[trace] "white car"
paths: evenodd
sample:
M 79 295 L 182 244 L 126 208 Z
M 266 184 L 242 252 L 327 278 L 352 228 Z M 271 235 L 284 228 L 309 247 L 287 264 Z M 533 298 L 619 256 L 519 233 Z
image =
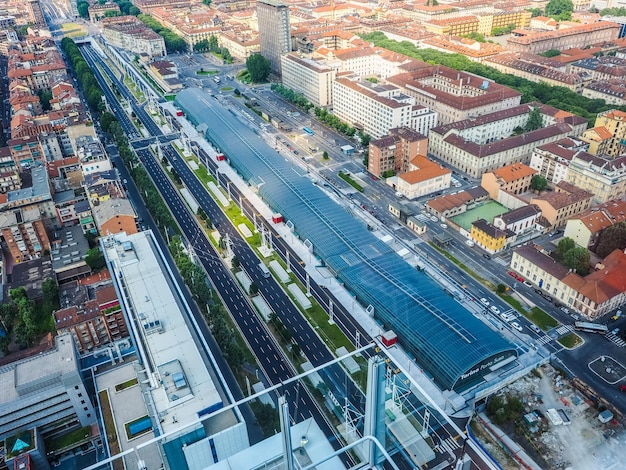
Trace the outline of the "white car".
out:
M 490 307 L 490 309 L 494 314 L 498 315 L 500 314 L 500 310 L 494 305 Z
M 430 219 L 433 222 L 437 222 L 439 219 L 435 216 L 431 216 Z
M 465 243 L 467 246 L 472 247 L 475 245 L 473 241 L 469 240 L 466 240 Z
M 485 298 L 481 298 L 480 301 L 484 306 L 488 307 L 490 304 L 490 302 Z
M 526 280 L 522 283 L 525 285 L 529 287 L 532 287 L 532 283 L 527 280 Z
M 521 325 L 519 323 L 515 322 L 511 322 L 510 325 L 517 330 L 521 332 L 523 329 Z

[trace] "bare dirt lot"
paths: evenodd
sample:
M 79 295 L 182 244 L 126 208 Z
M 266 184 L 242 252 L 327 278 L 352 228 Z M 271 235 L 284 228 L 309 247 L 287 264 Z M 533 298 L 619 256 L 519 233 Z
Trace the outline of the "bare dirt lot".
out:
M 614 420 L 608 423 L 601 423 L 598 419 L 599 410 L 566 380 L 552 366 L 544 366 L 533 373 L 503 389 L 500 395 L 519 398 L 523 404 L 525 413 L 533 413 L 538 419 L 533 422 L 533 416 L 528 416 L 531 422 L 522 418 L 513 423 L 505 423 L 500 427 L 524 449 L 534 459 L 541 468 L 583 470 L 619 470 L 626 469 L 626 434 L 621 423 Z M 495 443 L 485 440 L 485 445 L 506 469 L 520 467 L 513 460 L 503 456 L 503 450 L 494 449 Z M 564 423 L 559 425 L 559 416 L 563 418 Z M 549 419 L 550 414 L 556 419 Z

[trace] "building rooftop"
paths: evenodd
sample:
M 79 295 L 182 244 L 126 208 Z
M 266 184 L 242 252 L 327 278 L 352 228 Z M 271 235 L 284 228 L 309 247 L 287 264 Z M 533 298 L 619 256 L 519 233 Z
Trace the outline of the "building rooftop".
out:
M 184 302 L 172 287 L 173 280 L 150 231 L 129 235 L 121 233 L 104 238 L 103 244 L 106 258 L 113 265 L 114 279 L 123 279 L 127 297 L 123 304 L 133 306 L 132 310 L 126 312 L 132 322 L 136 322 L 145 351 L 149 358 L 145 364 L 152 364 L 154 368 L 148 375 L 157 374 L 164 382 L 157 382 L 151 393 L 157 413 L 161 416 L 171 412 L 177 420 L 167 419 L 161 423 L 164 433 L 196 420 L 199 415 L 223 407 L 222 399 L 199 352 L 199 346 L 194 340 L 187 326 L 186 315 L 180 310 Z M 180 388 L 181 394 L 175 392 Z
M 194 126 L 206 126 L 207 137 L 225 153 L 245 181 L 258 186 L 259 195 L 269 203 L 272 210 L 280 213 L 293 224 L 301 239 L 309 239 L 316 253 L 337 276 L 364 304 L 373 305 L 375 316 L 395 331 L 404 347 L 417 357 L 419 362 L 443 389 L 464 390 L 482 381 L 485 373 L 479 365 L 491 362 L 492 365 L 517 357 L 517 352 L 509 342 L 485 325 L 451 297 L 429 276 L 418 271 L 399 256 L 392 248 L 368 231 L 344 209 L 309 180 L 294 172 L 289 163 L 264 141 L 256 138 L 254 132 L 232 114 L 225 112 L 200 89 L 186 89 L 177 94 L 175 101 Z
M 526 205 L 510 211 L 499 216 L 498 216 L 506 225 L 510 225 L 528 218 L 534 216 L 541 214 L 541 211 L 538 206 L 532 204 L 530 205 Z
M 531 176 L 537 173 L 537 171 L 526 165 L 522 163 L 516 163 L 509 165 L 493 170 L 496 177 L 508 183 Z
M 8 200 L 7 204 L 11 207 L 17 207 L 23 205 L 32 204 L 51 199 L 51 195 L 48 176 L 46 168 L 44 165 L 38 165 L 31 168 L 32 184 L 30 187 L 8 192 L 7 195 Z
M 479 219 L 473 222 L 472 221 L 472 226 L 478 230 L 486 234 L 493 239 L 506 238 L 512 237 L 516 234 L 507 228 L 503 230 L 495 226 L 483 219 Z
M 8 411 L 21 406 L 20 401 L 29 394 L 37 392 L 41 387 L 56 384 L 61 385 L 63 378 L 66 374 L 76 374 L 78 367 L 76 354 L 71 334 L 64 334 L 56 337 L 54 348 L 47 351 L 0 367 L 0 408 Z

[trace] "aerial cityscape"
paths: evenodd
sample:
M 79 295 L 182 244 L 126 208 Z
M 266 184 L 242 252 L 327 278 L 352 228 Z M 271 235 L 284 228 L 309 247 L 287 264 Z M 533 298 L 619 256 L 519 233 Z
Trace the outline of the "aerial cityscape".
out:
M 626 158 L 626 0 L 314 0 L 0 0 L 0 470 L 260 470 L 283 469 L 626 470 Z

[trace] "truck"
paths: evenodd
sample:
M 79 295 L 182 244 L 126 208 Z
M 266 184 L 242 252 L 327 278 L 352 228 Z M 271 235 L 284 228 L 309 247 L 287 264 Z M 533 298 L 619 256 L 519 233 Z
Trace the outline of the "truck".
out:
M 258 266 L 263 275 L 263 277 L 268 278 L 272 275 L 266 265 L 262 262 L 260 262 Z

